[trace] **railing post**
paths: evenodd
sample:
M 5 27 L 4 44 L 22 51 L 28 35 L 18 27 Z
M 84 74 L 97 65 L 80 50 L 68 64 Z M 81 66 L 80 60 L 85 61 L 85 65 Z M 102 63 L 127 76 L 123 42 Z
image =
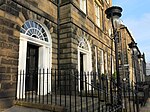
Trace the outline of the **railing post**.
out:
M 106 91 L 107 95 L 106 96 L 106 100 L 109 101 L 109 97 L 108 94 L 109 96 L 108 91 L 108 80 L 107 75 L 105 76 L 106 82 Z
M 97 88 L 98 94 L 98 112 L 100 112 L 100 93 L 99 95 L 100 89 L 100 79 L 98 77 L 98 82 Z M 100 74 L 97 73 L 98 76 L 99 77 Z
M 75 86 L 74 84 L 75 94 L 75 112 L 76 112 L 77 108 L 76 110 L 76 102 L 77 104 L 76 99 L 76 91 L 77 93 L 76 89 L 76 85 L 78 84 L 76 84 L 78 81 L 78 71 L 77 73 L 75 72 L 74 76 Z M 77 82 L 76 83 L 76 81 L 77 81 Z
M 114 102 L 113 101 L 113 91 L 112 90 L 113 84 L 112 79 L 113 81 L 112 76 L 112 71 L 111 71 L 110 84 L 110 99 L 112 106 Z
M 94 94 L 93 94 L 93 89 L 94 88 L 93 85 L 94 85 L 94 83 L 93 80 L 92 80 L 91 89 L 92 89 L 92 110 L 93 110 L 93 112 L 94 112 Z M 92 77 L 93 73 L 91 73 L 91 77 Z M 92 79 L 92 78 L 91 78 Z
M 131 101 L 130 96 L 130 88 L 131 90 L 130 85 L 130 80 L 128 80 L 128 94 L 129 106 L 129 112 L 131 112 L 131 106 L 130 99 Z
M 70 102 L 70 112 L 71 112 L 71 94 L 72 96 L 71 91 L 72 93 L 71 88 L 71 75 L 72 75 L 70 70 L 69 75 L 69 90 Z
M 34 75 L 36 74 L 32 73 L 32 80 L 31 78 L 32 82 L 31 85 L 32 83 L 31 88 L 32 86 L 31 95 L 31 102 L 33 102 L 33 92 L 34 84 L 33 84 L 35 80 L 34 79 Z M 35 72 L 35 71 L 34 70 L 34 72 Z M 30 93 L 29 94 L 30 96 Z
M 51 75 L 50 73 L 51 77 L 50 81 L 51 79 L 51 88 L 52 86 L 52 79 L 53 73 L 53 69 L 51 69 Z M 51 105 L 53 101 L 53 97 L 52 88 L 51 90 Z
M 61 105 L 61 83 L 62 79 L 61 75 L 61 71 L 59 69 L 59 82 L 60 80 L 59 84 L 60 94 L 60 107 Z
M 15 100 L 17 100 L 17 96 L 18 86 L 18 78 L 19 74 L 18 73 L 16 76 L 16 85 L 15 96 Z M 19 71 L 17 72 L 19 73 Z
M 39 104 L 41 100 L 41 98 L 40 100 L 41 92 L 41 68 L 39 71 Z
M 67 83 L 67 75 L 68 75 L 66 71 L 65 70 L 65 75 L 64 73 L 65 79 L 65 108 L 66 106 L 66 100 L 67 88 L 66 81 Z
M 45 87 L 44 89 L 45 85 L 44 86 L 45 81 L 44 79 L 45 77 L 44 78 L 45 71 L 43 68 L 43 105 L 44 103 L 44 93 Z
M 138 92 L 138 84 L 136 84 L 135 87 L 135 93 L 136 97 L 135 95 L 136 99 L 136 108 L 137 112 L 139 112 L 139 105 Z
M 87 90 L 87 78 L 85 73 L 85 89 L 86 101 L 86 112 L 88 112 L 88 103 Z
M 132 93 L 133 105 L 133 111 L 135 112 L 135 98 L 134 100 L 135 96 L 134 93 L 135 95 L 134 90 L 134 85 L 133 84 L 134 82 L 132 80 Z
M 87 76 L 87 82 L 89 83 L 89 78 L 90 80 L 89 76 L 90 78 L 90 73 L 88 71 Z M 89 88 L 90 84 L 88 84 L 87 90 L 88 89 L 87 93 L 89 94 L 89 90 L 90 86 Z
M 30 92 L 26 93 L 28 94 L 28 102 L 30 102 Z M 30 73 L 28 73 L 26 71 L 26 75 L 28 75 L 29 74 L 29 78 L 30 77 Z M 27 80 L 26 79 L 26 81 L 27 81 Z
M 19 87 L 19 98 L 18 99 L 20 100 L 21 88 L 21 76 L 22 72 L 20 70 L 20 80 L 19 84 L 20 82 Z
M 47 67 L 47 105 L 48 103 L 48 98 L 49 100 L 48 94 L 49 82 L 48 83 L 49 79 L 48 81 L 49 77 L 49 71 Z
M 25 91 L 24 88 L 25 84 L 24 86 L 24 82 L 25 74 L 23 69 L 23 75 L 22 73 L 23 77 L 22 88 L 22 102 L 23 100 L 23 95 Z
M 36 88 L 37 86 L 35 93 L 35 103 L 37 103 L 37 96 L 38 92 L 37 94 L 38 90 L 38 75 L 39 73 L 38 72 L 38 68 L 36 72 L 37 72 L 36 80 L 35 78 L 36 82 L 37 80 L 36 84 Z
M 84 84 L 82 83 L 83 79 L 83 72 L 80 72 L 79 76 L 80 74 L 80 80 L 79 78 L 80 82 L 80 94 L 81 108 L 81 112 L 82 112 L 82 89 L 84 88 L 81 88 L 83 85 L 81 87 L 81 84 Z M 82 79 L 81 77 L 82 75 Z
M 57 92 L 56 79 L 56 68 L 55 70 L 55 75 L 54 73 L 55 77 L 54 81 L 55 79 L 55 106 L 57 103 Z
M 123 96 L 124 100 L 122 101 L 123 105 L 123 108 L 121 108 L 125 110 L 123 111 L 127 111 L 126 98 L 126 91 L 125 87 L 126 83 L 123 79 L 123 84 L 122 82 L 123 86 Z

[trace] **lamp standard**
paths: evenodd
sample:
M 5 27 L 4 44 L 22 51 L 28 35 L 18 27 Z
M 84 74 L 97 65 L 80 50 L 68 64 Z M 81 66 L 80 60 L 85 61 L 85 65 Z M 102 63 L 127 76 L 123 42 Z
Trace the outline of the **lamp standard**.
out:
M 122 96 L 121 88 L 120 87 L 121 83 L 120 81 L 119 66 L 118 51 L 118 45 L 117 47 L 118 39 L 118 31 L 117 33 L 120 23 L 119 17 L 120 18 L 122 14 L 121 15 L 122 9 L 122 8 L 117 6 L 113 6 L 111 7 L 107 9 L 106 9 L 105 13 L 107 18 L 110 20 L 111 20 L 112 27 L 113 31 L 113 33 L 114 39 L 113 37 L 115 44 L 115 52 L 116 66 L 117 81 L 117 93 L 118 101 L 118 105 L 122 104 L 121 98 Z
M 139 61 L 140 69 L 140 82 L 143 83 L 144 81 L 144 77 L 143 74 L 144 76 L 143 69 L 143 59 L 144 61 L 143 57 L 145 57 L 141 54 L 138 55 L 138 56 L 140 63 Z
M 133 42 L 132 42 L 128 44 L 129 47 L 132 51 L 132 55 L 133 59 L 132 57 L 133 62 L 134 72 L 134 77 L 132 73 L 132 78 L 135 78 L 136 83 L 137 81 L 136 72 L 135 61 L 137 49 L 137 43 Z
M 127 44 L 129 45 L 129 49 L 130 47 L 132 51 L 132 57 L 134 72 L 134 77 L 132 73 L 132 91 L 133 91 L 133 82 L 134 84 L 133 78 L 135 78 L 135 82 L 136 82 L 134 86 L 135 86 L 135 91 L 136 89 L 135 95 L 136 100 L 135 98 L 136 101 L 136 108 L 137 112 L 139 112 L 139 103 L 137 94 L 138 92 L 138 86 L 137 88 L 138 84 L 137 86 L 138 79 L 137 81 L 137 76 L 136 71 L 137 73 L 136 68 L 137 68 L 136 63 L 137 65 L 136 61 L 137 51 L 138 53 L 137 48 L 137 43 L 133 42 L 129 43 L 131 44 Z M 135 112 L 135 108 L 134 111 Z M 134 94 L 133 95 L 134 97 Z M 133 92 L 132 92 L 132 93 L 133 93 Z

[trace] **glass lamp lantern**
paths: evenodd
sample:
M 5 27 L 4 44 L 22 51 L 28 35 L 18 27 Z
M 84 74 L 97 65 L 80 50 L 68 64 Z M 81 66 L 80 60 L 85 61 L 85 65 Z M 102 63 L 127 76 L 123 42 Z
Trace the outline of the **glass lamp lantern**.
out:
M 133 42 L 132 41 L 129 45 L 128 43 L 129 48 L 132 49 L 132 53 L 133 55 L 137 53 L 138 52 L 137 49 L 137 43 Z
M 106 10 L 105 12 L 107 16 L 106 17 L 111 21 L 113 29 L 116 29 L 120 27 L 121 21 L 119 18 L 120 18 L 122 14 L 121 15 L 122 9 L 122 8 L 117 6 L 113 6 L 107 9 Z

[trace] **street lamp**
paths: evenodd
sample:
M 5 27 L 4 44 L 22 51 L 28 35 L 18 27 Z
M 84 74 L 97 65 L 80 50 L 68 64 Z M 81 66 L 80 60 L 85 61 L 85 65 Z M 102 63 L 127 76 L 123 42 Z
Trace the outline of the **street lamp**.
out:
M 144 55 L 141 54 L 141 52 L 138 56 L 140 63 L 139 61 L 140 65 L 140 82 L 142 82 L 143 84 L 144 80 L 143 67 Z
M 134 72 L 134 77 L 137 84 L 136 70 L 135 64 L 135 60 L 137 51 L 137 43 L 133 42 L 132 42 L 128 44 L 129 48 L 132 50 L 132 54 L 133 60 L 132 58 L 133 62 Z M 132 78 L 133 78 L 133 77 L 132 76 Z
M 114 40 L 115 44 L 115 51 L 116 65 L 117 82 L 117 91 L 118 101 L 118 105 L 122 104 L 121 98 L 122 96 L 121 89 L 120 84 L 121 86 L 120 77 L 119 70 L 119 66 L 118 51 L 118 45 L 117 47 L 118 39 L 118 29 L 120 26 L 120 22 L 119 18 L 120 18 L 122 14 L 121 15 L 122 9 L 123 8 L 116 6 L 111 6 L 113 7 L 108 7 L 110 8 L 106 9 L 105 13 L 107 18 L 110 20 L 111 20 L 112 27 L 113 31 Z
M 135 95 L 136 100 L 135 98 L 136 101 L 136 108 L 137 112 L 139 112 L 139 103 L 137 94 L 138 92 L 138 86 L 137 88 L 138 84 L 137 86 L 137 80 L 136 67 L 137 69 L 136 64 L 138 63 L 135 63 L 138 50 L 137 52 L 138 47 L 137 49 L 137 43 L 133 42 L 129 43 L 131 44 L 128 44 L 129 47 L 132 51 L 132 57 L 134 58 L 132 58 L 134 70 L 134 75 L 136 83 L 135 82 L 136 85 L 133 85 L 133 81 L 134 83 L 133 78 L 133 73 L 132 76 L 132 93 L 134 97 L 133 90 L 133 86 L 135 86 L 135 91 L 136 89 Z M 134 112 L 135 112 L 135 106 L 134 108 Z

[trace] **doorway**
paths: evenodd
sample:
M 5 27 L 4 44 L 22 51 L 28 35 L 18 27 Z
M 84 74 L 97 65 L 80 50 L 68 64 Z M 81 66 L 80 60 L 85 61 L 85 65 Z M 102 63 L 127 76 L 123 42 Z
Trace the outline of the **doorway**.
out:
M 79 91 L 84 90 L 85 90 L 85 85 L 86 87 L 85 80 L 85 74 L 87 78 L 87 84 L 88 82 L 87 86 L 90 91 L 91 87 L 90 88 L 91 81 L 91 77 L 87 76 L 86 74 L 91 72 L 92 70 L 92 58 L 90 45 L 88 41 L 87 42 L 86 38 L 80 38 L 78 48 L 78 63 L 79 79 Z
M 30 91 L 35 91 L 38 95 L 39 91 L 44 95 L 51 92 L 51 73 L 49 73 L 47 77 L 43 77 L 42 75 L 39 79 L 40 74 L 38 72 L 39 69 L 47 69 L 50 71 L 51 71 L 52 61 L 52 41 L 51 36 L 49 31 L 46 26 L 40 23 L 41 22 L 31 20 L 27 20 L 22 26 L 20 30 L 20 34 L 19 53 L 19 60 L 18 73 L 17 92 L 17 98 L 25 98 L 25 92 Z M 48 82 L 47 80 L 46 78 L 48 78 Z M 25 72 L 25 75 L 21 75 L 24 74 Z M 44 87 L 45 89 L 42 88 Z M 23 74 L 22 72 L 23 70 Z
M 83 86 L 84 82 L 83 84 L 84 77 L 83 79 L 84 75 L 83 77 L 84 68 L 84 64 L 82 63 L 84 63 L 83 59 L 84 61 L 83 56 L 84 54 L 80 52 L 80 90 L 83 90 L 84 88 L 84 84 Z
M 39 48 L 38 46 L 27 43 L 27 50 L 26 65 L 26 80 L 25 78 L 26 83 L 25 90 L 28 91 L 33 91 L 37 92 L 38 84 L 38 56 Z

